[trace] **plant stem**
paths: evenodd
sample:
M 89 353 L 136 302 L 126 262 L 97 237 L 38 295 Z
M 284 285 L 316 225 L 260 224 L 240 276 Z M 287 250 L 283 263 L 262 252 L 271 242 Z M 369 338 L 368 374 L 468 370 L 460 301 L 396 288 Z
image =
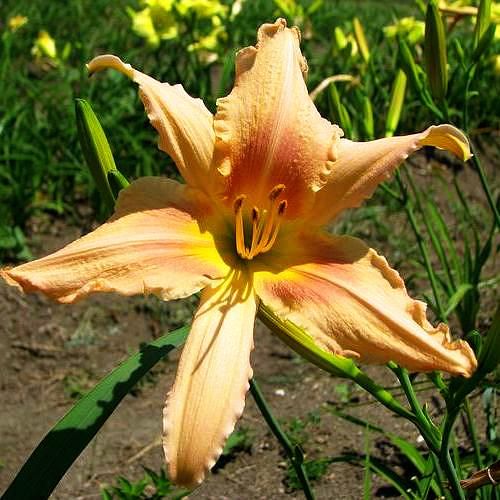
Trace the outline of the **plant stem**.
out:
M 314 496 L 304 465 L 302 453 L 299 448 L 291 443 L 286 434 L 281 428 L 278 422 L 272 414 L 268 405 L 255 379 L 250 379 L 250 391 L 255 401 L 267 424 L 282 446 L 290 462 L 293 467 L 302 486 L 305 496 L 307 500 L 314 500 Z
M 500 214 L 497 208 L 491 192 L 487 178 L 485 174 L 478 156 L 476 148 L 473 148 L 473 155 L 471 159 L 477 172 L 480 179 L 481 184 L 485 193 L 488 203 L 493 214 L 497 228 L 500 228 Z
M 430 449 L 434 453 L 439 454 L 440 445 L 440 438 L 439 431 L 424 412 L 416 395 L 413 387 L 408 375 L 408 371 L 391 362 L 388 365 L 390 369 L 394 372 L 400 382 L 415 417 L 413 421 L 418 428 Z
M 480 445 L 477 434 L 474 419 L 471 408 L 470 402 L 467 396 L 464 401 L 464 406 L 467 423 L 469 429 L 471 440 L 474 450 L 474 454 L 477 468 L 481 470 L 484 466 L 481 454 Z
M 442 434 L 441 447 L 439 457 L 439 461 L 450 483 L 450 487 L 452 491 L 454 500 L 455 499 L 465 500 L 465 494 L 461 487 L 456 471 L 449 452 L 451 435 L 455 421 L 460 411 L 460 404 L 451 406 L 449 406 L 447 410 L 447 414 L 444 421 Z

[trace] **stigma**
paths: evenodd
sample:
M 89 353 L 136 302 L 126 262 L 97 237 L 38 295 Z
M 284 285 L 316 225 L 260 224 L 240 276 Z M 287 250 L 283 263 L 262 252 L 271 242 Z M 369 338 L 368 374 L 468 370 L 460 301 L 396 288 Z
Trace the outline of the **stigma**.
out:
M 277 238 L 282 220 L 287 208 L 287 200 L 277 200 L 285 189 L 285 185 L 279 184 L 272 188 L 268 196 L 269 203 L 267 208 L 261 210 L 254 206 L 250 212 L 250 237 L 245 239 L 245 230 L 244 207 L 246 197 L 244 194 L 237 196 L 234 202 L 236 251 L 242 259 L 251 260 L 259 254 L 267 252 L 272 248 Z

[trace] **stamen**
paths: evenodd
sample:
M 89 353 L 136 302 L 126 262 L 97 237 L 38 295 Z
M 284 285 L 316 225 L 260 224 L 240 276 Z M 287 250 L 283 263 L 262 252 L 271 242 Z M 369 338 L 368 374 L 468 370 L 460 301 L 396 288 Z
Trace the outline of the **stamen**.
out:
M 283 216 L 286 210 L 287 206 L 287 200 L 283 200 L 279 203 L 278 210 L 278 214 L 280 217 Z
M 267 243 L 261 250 L 259 251 L 263 253 L 268 251 L 271 249 L 275 242 L 280 229 L 281 223 L 282 218 L 286 210 L 287 206 L 287 200 L 282 200 L 279 204 L 277 213 L 275 219 L 277 220 L 273 226 L 272 233 L 271 237 Z
M 234 204 L 234 210 L 235 214 L 239 212 L 241 209 L 245 199 L 246 199 L 246 195 L 240 195 L 235 199 Z
M 259 211 L 256 207 L 252 207 L 252 240 L 250 249 L 248 252 L 248 258 L 251 259 L 256 253 L 256 249 L 262 229 L 262 224 L 259 224 L 260 220 L 260 215 Z
M 275 243 L 280 227 L 282 218 L 285 213 L 287 206 L 287 200 L 278 201 L 279 196 L 284 192 L 285 184 L 277 184 L 269 193 L 268 197 L 270 201 L 269 209 L 260 212 L 257 207 L 253 207 L 251 211 L 252 234 L 250 247 L 247 247 L 245 243 L 245 234 L 243 212 L 243 205 L 247 197 L 243 194 L 236 197 L 234 203 L 236 249 L 239 256 L 244 259 L 250 260 L 260 253 L 269 251 Z
M 246 258 L 247 252 L 245 245 L 245 240 L 243 220 L 243 212 L 242 208 L 246 195 L 240 195 L 235 199 L 234 206 L 235 215 L 236 245 L 237 252 L 242 258 Z
M 271 202 L 274 202 L 285 189 L 286 186 L 283 184 L 279 184 L 275 186 L 274 186 L 268 195 Z

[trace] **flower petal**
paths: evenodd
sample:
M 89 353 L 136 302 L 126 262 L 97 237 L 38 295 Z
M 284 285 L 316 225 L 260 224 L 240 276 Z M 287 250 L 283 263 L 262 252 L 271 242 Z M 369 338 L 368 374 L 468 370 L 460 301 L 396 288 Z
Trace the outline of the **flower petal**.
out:
M 423 132 L 411 135 L 386 138 L 368 142 L 355 142 L 341 138 L 337 151 L 338 159 L 334 164 L 326 186 L 317 194 L 315 204 L 311 214 L 311 220 L 323 224 L 339 214 L 343 209 L 359 206 L 363 200 L 370 197 L 380 183 L 388 179 L 395 169 L 411 154 L 425 145 L 433 146 L 451 151 L 455 155 L 465 161 L 471 157 L 468 140 L 463 133 L 451 125 L 430 126 Z
M 215 136 L 213 128 L 213 117 L 201 100 L 190 97 L 180 84 L 174 85 L 159 82 L 151 77 L 134 69 L 130 64 L 126 64 L 114 55 L 103 55 L 95 58 L 87 65 L 91 74 L 107 68 L 114 68 L 130 78 L 139 85 L 139 92 L 149 118 L 152 124 L 159 133 L 159 148 L 171 156 L 186 182 L 190 185 L 209 192 L 212 185 L 219 177 L 215 171 L 209 176 L 209 170 L 213 155 Z
M 303 78 L 308 68 L 299 48 L 300 35 L 297 28 L 287 28 L 285 20 L 279 19 L 273 24 L 264 24 L 259 28 L 257 47 L 246 47 L 237 54 L 235 86 L 229 96 L 218 100 L 214 125 L 216 133 L 216 141 L 214 161 L 221 172 L 228 177 L 227 197 L 230 203 L 240 194 L 246 194 L 250 203 L 262 207 L 266 206 L 268 193 L 276 184 L 285 184 L 288 203 L 287 215 L 295 218 L 305 204 L 312 202 L 314 192 L 323 185 L 331 167 L 331 161 L 335 159 L 335 145 L 341 133 L 340 129 L 321 117 L 310 98 Z
M 230 279 L 217 288 L 207 287 L 202 294 L 202 299 L 181 357 L 174 386 L 168 397 L 164 412 L 164 446 L 169 468 L 169 476 L 176 484 L 193 487 L 199 484 L 222 452 L 225 440 L 233 430 L 236 421 L 241 415 L 252 372 L 249 359 L 253 344 L 253 329 L 256 306 L 254 293 L 247 279 L 240 277 L 236 279 Z
M 162 178 L 145 177 L 136 181 L 120 193 L 115 214 L 108 222 L 92 232 L 50 255 L 14 268 L 0 270 L 1 275 L 10 285 L 16 285 L 26 292 L 39 291 L 60 302 L 73 302 L 92 292 L 118 292 L 125 295 L 152 293 L 166 300 L 188 296 L 198 291 L 213 280 L 226 276 L 229 270 L 216 249 L 212 235 L 206 229 L 211 209 L 203 194 L 174 181 Z
M 305 328 L 320 346 L 337 354 L 359 358 L 361 362 L 382 364 L 392 360 L 411 370 L 418 371 L 442 370 L 470 377 L 477 364 L 474 354 L 468 343 L 462 340 L 451 342 L 448 327 L 443 324 L 433 327 L 426 318 L 426 304 L 410 298 L 398 273 L 390 268 L 386 260 L 359 240 L 351 237 L 338 237 L 304 234 L 300 238 L 300 245 L 292 252 L 286 269 L 278 267 L 283 260 L 279 247 L 274 257 L 271 251 L 255 274 L 255 288 L 262 301 L 275 310 L 277 314 Z

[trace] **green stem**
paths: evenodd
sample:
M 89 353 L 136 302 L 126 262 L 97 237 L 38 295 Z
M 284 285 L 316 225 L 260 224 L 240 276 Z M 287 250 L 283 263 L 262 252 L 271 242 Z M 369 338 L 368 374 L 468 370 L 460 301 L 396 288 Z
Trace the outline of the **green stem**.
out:
M 423 410 L 417 397 L 412 384 L 409 378 L 408 371 L 394 363 L 390 362 L 388 365 L 391 370 L 395 373 L 405 393 L 406 397 L 415 417 L 413 421 L 418 428 L 426 442 L 432 452 L 438 454 L 440 447 L 440 438 L 439 431 L 435 425 L 430 420 Z
M 463 130 L 466 131 L 468 130 L 469 122 L 469 101 L 470 93 L 469 91 L 471 82 L 472 82 L 475 66 L 473 65 L 472 67 L 468 68 L 466 72 L 465 87 L 464 102 L 463 106 L 462 123 Z
M 398 378 L 406 394 L 409 403 L 418 421 L 417 425 L 424 439 L 432 452 L 437 454 L 439 458 L 439 462 L 444 472 L 449 483 L 453 499 L 457 499 L 464 500 L 465 498 L 462 488 L 449 452 L 449 443 L 454 422 L 460 409 L 454 409 L 447 415 L 443 432 L 442 439 L 440 439 L 439 431 L 424 412 L 417 398 L 406 370 L 391 362 L 389 366 Z
M 479 157 L 475 148 L 473 148 L 473 155 L 471 159 L 478 174 L 480 179 L 481 184 L 486 196 L 489 205 L 494 217 L 497 228 L 500 228 L 500 214 L 496 206 L 487 178 L 480 162 Z
M 455 468 L 448 449 L 443 449 L 440 458 L 440 463 L 447 477 L 452 494 L 454 500 L 465 500 L 465 495 L 456 472 Z
M 433 471 L 435 471 L 438 479 L 438 485 L 441 491 L 443 498 L 451 498 L 449 491 L 445 488 L 446 482 L 446 478 L 440 465 L 439 460 L 437 455 L 431 452 L 430 454 L 430 458 L 432 462 Z
M 476 465 L 478 469 L 482 469 L 484 466 L 481 454 L 480 445 L 477 434 L 474 419 L 471 408 L 469 397 L 465 397 L 464 404 L 465 414 L 467 421 L 467 425 L 468 425 L 472 443 L 474 450 L 474 454 Z
M 255 379 L 250 379 L 250 391 L 255 401 L 267 424 L 282 446 L 289 460 L 293 467 L 302 486 L 305 496 L 307 500 L 314 500 L 314 495 L 306 471 L 304 467 L 303 456 L 299 448 L 291 443 L 286 434 L 281 428 L 278 422 L 272 414 L 268 405 Z
M 460 405 L 449 407 L 444 421 L 441 444 L 441 448 L 439 456 L 439 461 L 447 477 L 454 499 L 465 500 L 465 495 L 460 485 L 459 479 L 457 475 L 456 470 L 450 455 L 450 441 L 454 424 L 457 417 L 460 411 Z

